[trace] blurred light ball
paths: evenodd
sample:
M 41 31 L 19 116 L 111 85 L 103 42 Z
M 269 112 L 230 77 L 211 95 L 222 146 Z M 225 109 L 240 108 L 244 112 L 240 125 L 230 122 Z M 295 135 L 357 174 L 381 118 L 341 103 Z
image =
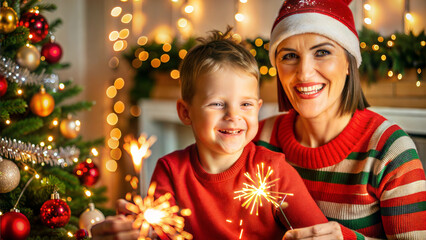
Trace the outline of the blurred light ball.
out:
M 49 26 L 46 19 L 40 14 L 35 12 L 27 12 L 22 15 L 19 22 L 19 26 L 23 26 L 29 29 L 30 35 L 31 35 L 30 40 L 32 43 L 36 43 L 44 39 L 47 35 L 49 31 Z
M 0 11 L 0 33 L 5 34 L 12 32 L 16 29 L 18 20 L 18 18 L 17 14 L 13 8 L 9 7 L 6 1 L 4 1 Z
M 16 58 L 17 63 L 22 67 L 28 68 L 31 71 L 35 70 L 39 65 L 40 63 L 40 54 L 38 50 L 35 46 L 30 44 L 26 44 L 18 49 L 17 53 Z
M 20 172 L 18 167 L 13 161 L 4 159 L 0 157 L 0 193 L 5 193 L 9 192 L 13 190 L 19 185 L 20 179 Z
M 55 42 L 49 42 L 45 44 L 44 44 L 41 51 L 41 55 L 45 57 L 45 61 L 52 64 L 59 62 L 62 56 L 62 49 L 60 45 Z
M 98 181 L 100 172 L 99 171 L 98 167 L 97 167 L 92 160 L 89 164 L 88 160 L 83 162 L 79 163 L 74 170 L 74 173 L 80 181 L 82 185 L 88 186 L 92 186 L 93 185 Z
M 12 210 L 11 212 L 8 212 L 0 216 L 1 229 L 0 231 L 2 240 L 26 240 L 30 233 L 30 225 L 29 221 L 25 215 L 16 210 Z
M 30 101 L 30 108 L 33 113 L 41 117 L 45 117 L 49 115 L 53 112 L 55 105 L 55 103 L 53 98 L 50 94 L 46 93 L 45 89 L 46 88 L 42 87 L 39 93 L 34 94 Z

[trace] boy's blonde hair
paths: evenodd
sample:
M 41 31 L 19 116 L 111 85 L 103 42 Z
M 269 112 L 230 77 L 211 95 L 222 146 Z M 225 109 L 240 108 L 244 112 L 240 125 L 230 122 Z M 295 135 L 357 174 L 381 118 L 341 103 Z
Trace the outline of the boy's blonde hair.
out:
M 181 95 L 183 100 L 188 103 L 191 103 L 192 99 L 195 94 L 196 82 L 199 77 L 205 74 L 212 73 L 219 70 L 225 66 L 229 66 L 245 72 L 252 75 L 259 80 L 259 71 L 257 63 L 253 56 L 243 45 L 239 44 L 232 40 L 231 32 L 232 28 L 228 27 L 226 32 L 222 33 L 216 30 L 211 31 L 211 35 L 207 38 L 202 38 L 196 39 L 202 43 L 196 46 L 190 50 L 183 60 L 180 66 Z

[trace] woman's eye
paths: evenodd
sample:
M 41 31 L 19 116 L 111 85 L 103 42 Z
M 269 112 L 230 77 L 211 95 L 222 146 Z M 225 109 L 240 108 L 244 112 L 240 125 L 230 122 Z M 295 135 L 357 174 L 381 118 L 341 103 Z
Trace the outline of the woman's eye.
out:
M 296 59 L 298 56 L 294 53 L 288 53 L 286 54 L 285 54 L 282 56 L 282 60 L 289 60 Z
M 325 56 L 330 54 L 330 52 L 326 50 L 318 50 L 316 53 L 317 56 Z

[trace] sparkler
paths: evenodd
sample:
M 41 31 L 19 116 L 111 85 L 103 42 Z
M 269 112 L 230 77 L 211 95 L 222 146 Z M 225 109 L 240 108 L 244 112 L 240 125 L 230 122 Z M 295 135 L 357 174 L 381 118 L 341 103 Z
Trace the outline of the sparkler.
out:
M 135 171 L 139 176 L 140 187 L 140 191 L 141 195 L 145 193 L 145 187 L 144 182 L 145 174 L 142 173 L 141 170 L 143 164 L 143 160 L 151 155 L 150 147 L 154 144 L 156 140 L 156 136 L 151 136 L 148 140 L 145 134 L 141 134 L 137 141 L 133 136 L 129 135 L 124 138 L 125 144 L 124 142 L 123 148 L 130 154 L 132 158 Z
M 182 216 L 188 216 L 192 213 L 190 209 L 185 209 L 179 210 L 179 206 L 171 206 L 169 200 L 172 194 L 168 193 L 154 200 L 154 194 L 156 186 L 155 182 L 151 184 L 148 190 L 148 195 L 143 199 L 138 194 L 133 197 L 134 204 L 127 204 L 126 208 L 136 215 L 129 215 L 129 217 L 134 218 L 133 226 L 140 229 L 140 235 L 138 240 L 145 240 L 149 239 L 149 231 L 151 226 L 160 238 L 166 235 L 173 240 L 179 240 L 192 239 L 193 237 L 191 234 L 183 230 L 184 226 L 184 219 Z M 179 212 L 181 216 L 177 216 Z
M 268 180 L 274 172 L 269 165 L 265 176 L 264 171 L 264 163 L 262 163 L 260 168 L 258 163 L 257 168 L 257 172 L 255 176 L 256 182 L 247 171 L 244 175 L 252 184 L 247 183 L 243 183 L 244 186 L 241 190 L 233 192 L 239 195 L 233 198 L 235 199 L 239 198 L 240 202 L 242 197 L 243 201 L 241 206 L 247 209 L 251 206 L 250 215 L 256 208 L 256 216 L 258 216 L 258 208 L 263 206 L 262 198 L 271 203 L 277 208 L 281 207 L 280 206 L 277 201 L 281 199 L 283 195 L 284 196 L 293 196 L 293 193 L 287 193 L 272 191 L 271 189 L 275 186 L 275 182 L 279 180 L 279 178 L 269 181 Z

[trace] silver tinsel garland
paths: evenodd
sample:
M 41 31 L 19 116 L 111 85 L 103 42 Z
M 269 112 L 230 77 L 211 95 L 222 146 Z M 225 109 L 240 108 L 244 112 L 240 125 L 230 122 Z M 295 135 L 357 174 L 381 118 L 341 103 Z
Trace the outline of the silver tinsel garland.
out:
M 59 78 L 57 74 L 47 74 L 43 73 L 39 74 L 33 73 L 29 70 L 27 68 L 21 67 L 12 60 L 8 58 L 4 57 L 0 55 L 0 71 L 2 75 L 10 81 L 25 85 L 26 84 L 32 84 L 43 85 L 47 88 L 51 89 L 55 92 L 58 87 L 59 83 Z
M 59 149 L 49 149 L 46 147 L 41 147 L 41 146 L 29 143 L 24 143 L 18 140 L 14 139 L 9 139 L 1 138 L 0 143 L 0 156 L 12 160 L 19 161 L 27 163 L 40 164 L 47 164 L 53 166 L 57 166 L 64 167 L 72 165 L 74 159 L 78 158 L 80 152 L 79 149 L 74 146 L 68 146 L 64 148 L 60 147 Z

